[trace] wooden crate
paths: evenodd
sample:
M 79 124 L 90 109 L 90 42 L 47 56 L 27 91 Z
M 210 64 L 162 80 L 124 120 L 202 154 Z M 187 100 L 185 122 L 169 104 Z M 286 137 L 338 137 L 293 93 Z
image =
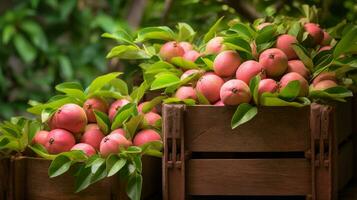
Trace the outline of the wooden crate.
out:
M 15 157 L 10 160 L 10 165 L 8 173 L 9 178 L 8 182 L 7 195 L 4 199 L 11 200 L 64 200 L 95 200 L 99 199 L 108 200 L 127 200 L 125 189 L 122 184 L 116 176 L 102 180 L 79 193 L 74 193 L 74 177 L 68 173 L 58 177 L 50 179 L 48 176 L 48 168 L 50 164 L 50 161 L 41 158 L 25 157 Z M 152 180 L 156 183 L 160 182 L 161 178 L 161 159 L 143 156 L 143 199 L 150 199 L 154 198 L 161 193 L 161 184 L 152 184 Z
M 261 107 L 257 116 L 249 122 L 233 130 L 230 126 L 230 121 L 235 109 L 228 107 L 207 106 L 163 105 L 164 156 L 163 163 L 163 196 L 165 200 L 200 199 L 204 197 L 214 197 L 210 199 L 219 199 L 225 196 L 234 199 L 262 196 L 270 196 L 272 200 L 284 196 L 288 199 L 299 198 L 317 200 L 331 200 L 337 198 L 337 191 L 345 186 L 353 174 L 353 165 L 352 160 L 353 146 L 351 140 L 352 127 L 351 120 L 351 103 L 337 104 L 328 106 L 316 104 L 304 108 L 282 107 Z
M 8 174 L 10 166 L 10 159 L 8 158 L 0 158 L 0 200 L 5 200 L 7 195 L 8 187 Z

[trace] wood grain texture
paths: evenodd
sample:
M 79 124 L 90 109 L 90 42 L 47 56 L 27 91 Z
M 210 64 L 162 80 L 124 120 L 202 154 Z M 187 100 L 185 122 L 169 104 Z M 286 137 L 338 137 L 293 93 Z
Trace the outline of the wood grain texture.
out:
M 311 194 L 311 190 L 310 167 L 309 162 L 304 159 L 193 159 L 188 161 L 188 169 L 187 182 L 188 194 L 193 195 L 304 195 Z
M 353 132 L 352 116 L 353 110 L 352 100 L 350 100 L 344 103 L 336 103 L 331 106 L 335 106 L 334 113 L 335 128 L 336 134 L 338 138 L 338 142 L 339 144 L 343 142 L 348 139 L 348 138 Z
M 231 129 L 230 124 L 231 118 L 235 110 L 229 107 L 205 106 L 187 106 L 184 119 L 185 127 L 186 149 L 190 151 L 205 152 L 277 152 L 304 151 L 308 149 L 310 145 L 310 128 L 309 123 L 310 117 L 310 107 L 301 108 L 281 107 L 263 107 L 259 108 L 258 115 L 250 121 L 233 130 Z
M 9 176 L 10 160 L 9 158 L 0 158 L 0 200 L 6 200 L 7 193 L 9 188 L 8 189 L 9 180 Z
M 350 141 L 345 144 L 339 149 L 338 157 L 337 161 L 338 165 L 337 164 L 338 170 L 337 168 L 338 175 L 337 173 L 338 179 L 338 189 L 339 191 L 343 189 L 351 179 L 353 176 L 354 171 L 353 170 L 354 165 L 353 154 L 353 146 L 352 141 Z

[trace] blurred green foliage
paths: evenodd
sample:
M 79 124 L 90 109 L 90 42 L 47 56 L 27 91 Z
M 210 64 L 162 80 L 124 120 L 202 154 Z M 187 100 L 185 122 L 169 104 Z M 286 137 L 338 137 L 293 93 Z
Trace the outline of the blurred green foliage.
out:
M 331 26 L 345 19 L 352 21 L 357 19 L 357 6 L 355 0 L 296 0 L 292 1 L 276 0 L 255 0 L 251 1 L 245 0 L 238 1 L 234 0 L 182 0 L 178 1 L 158 0 L 108 0 L 102 1 L 86 0 L 2 0 L 0 10 L 0 119 L 8 118 L 16 114 L 22 114 L 27 106 L 28 99 L 33 99 L 37 101 L 45 101 L 54 94 L 54 86 L 62 81 L 76 80 L 86 85 L 96 76 L 110 71 L 125 70 L 130 75 L 138 69 L 137 63 L 112 60 L 108 62 L 105 57 L 110 48 L 114 45 L 112 40 L 104 39 L 100 37 L 103 32 L 113 32 L 120 27 L 130 32 L 132 31 L 127 20 L 130 16 L 141 16 L 133 26 L 136 28 L 141 27 L 163 25 L 173 26 L 180 22 L 188 23 L 202 35 L 219 16 L 226 16 L 226 20 L 238 16 L 243 20 L 250 20 L 257 16 L 271 15 L 277 12 L 290 15 L 300 15 L 299 6 L 304 3 L 315 4 L 323 10 L 320 22 L 324 25 Z M 140 5 L 144 5 L 142 9 L 135 9 Z

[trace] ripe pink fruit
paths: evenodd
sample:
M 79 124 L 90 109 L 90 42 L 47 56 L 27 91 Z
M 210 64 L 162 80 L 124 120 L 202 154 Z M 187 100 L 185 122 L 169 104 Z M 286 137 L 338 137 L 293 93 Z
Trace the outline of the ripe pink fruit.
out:
M 304 63 L 300 60 L 291 60 L 289 61 L 288 62 L 288 67 L 287 72 L 294 72 L 298 73 L 306 79 L 308 79 L 310 75 L 310 71 L 305 67 Z
M 194 62 L 200 57 L 200 53 L 194 50 L 192 50 L 185 52 L 185 54 L 183 56 L 184 59 Z
M 124 129 L 120 128 L 114 130 L 109 134 L 117 134 L 121 135 L 125 137 L 126 133 L 126 131 Z
M 266 50 L 260 54 L 259 59 L 259 63 L 265 68 L 267 76 L 270 77 L 278 77 L 282 75 L 286 70 L 288 66 L 288 59 L 284 52 L 279 49 L 275 48 L 271 48 Z
M 281 90 L 283 89 L 292 81 L 298 80 L 300 83 L 300 89 L 299 96 L 306 96 L 308 95 L 309 87 L 308 83 L 304 77 L 299 74 L 295 72 L 291 72 L 286 74 L 281 78 L 280 82 Z
M 107 157 L 110 154 L 115 154 L 119 153 L 120 149 L 121 146 L 125 148 L 126 148 L 132 145 L 133 144 L 122 135 L 120 134 L 110 134 L 103 138 L 102 142 L 101 140 L 100 148 L 100 152 L 103 157 Z
M 198 73 L 200 71 L 195 69 L 191 69 L 186 71 L 181 75 L 180 79 L 183 80 L 189 76 L 194 73 Z
M 45 147 L 50 154 L 57 154 L 68 151 L 75 145 L 75 139 L 73 135 L 69 132 L 63 129 L 55 129 L 50 131 L 47 137 Z
M 81 138 L 81 142 L 84 143 L 88 144 L 95 148 L 95 149 L 99 149 L 101 140 L 106 136 L 102 133 L 102 132 L 97 124 L 88 124 L 85 129 L 85 131 Z
M 261 78 L 262 79 L 266 78 L 265 70 L 261 64 L 253 60 L 248 60 L 250 61 L 243 62 L 239 67 L 236 72 L 236 79 L 244 81 L 248 86 L 249 84 L 251 79 L 255 76 L 259 74 Z
M 324 36 L 324 34 L 322 30 L 319 26 L 318 24 L 312 23 L 306 23 L 304 26 L 305 31 L 309 33 L 309 34 L 313 39 L 315 45 L 320 43 L 322 40 Z
M 53 116 L 51 120 L 51 129 L 57 129 L 55 128 L 63 129 L 67 130 L 73 133 L 78 133 L 82 132 L 87 124 L 87 119 L 86 114 L 83 108 L 75 104 L 69 103 L 71 104 L 66 104 L 61 107 L 57 111 Z
M 292 47 L 294 43 L 298 43 L 297 39 L 293 36 L 291 35 L 286 34 L 279 36 L 276 43 L 276 48 L 280 49 L 281 50 L 285 53 L 289 60 L 297 58 L 297 55 Z
M 224 103 L 220 100 L 218 101 L 213 105 L 216 106 L 224 106 Z
M 193 47 L 191 43 L 183 41 L 184 42 L 179 42 L 179 46 L 181 46 L 183 48 L 184 52 L 187 52 L 193 49 Z
M 96 152 L 96 151 L 91 145 L 84 143 L 79 143 L 75 145 L 70 149 L 73 150 L 80 150 L 84 152 L 88 157 L 92 156 L 97 153 Z
M 171 41 L 164 44 L 161 48 L 159 53 L 160 57 L 166 61 L 170 61 L 173 57 L 181 57 L 183 56 L 185 52 L 183 48 L 176 42 L 175 41 Z
M 148 112 L 150 113 L 146 113 L 144 116 L 144 120 L 147 124 L 151 126 L 155 126 L 158 121 L 161 120 L 161 116 L 159 114 L 152 112 Z
M 271 79 L 264 79 L 259 82 L 258 90 L 258 94 L 261 95 L 266 92 L 275 93 L 279 88 L 278 84 L 275 80 Z
M 330 46 L 325 46 L 321 47 L 318 51 L 319 52 L 331 50 L 333 48 Z
M 262 23 L 257 26 L 257 30 L 260 30 L 267 26 L 273 24 L 269 22 L 265 22 L 263 23 Z
M 223 39 L 224 41 L 223 37 L 214 37 L 216 38 L 212 38 L 207 44 L 205 49 L 205 53 L 208 54 L 217 54 L 224 50 Z
M 213 103 L 219 100 L 220 98 L 220 89 L 221 87 L 224 83 L 223 79 L 213 73 L 206 73 L 199 79 L 196 86 L 196 90 L 206 97 L 209 102 Z
M 147 130 L 143 130 L 139 132 L 138 132 L 134 138 L 133 143 L 136 146 L 140 146 L 145 144 L 149 142 L 156 141 L 161 141 L 161 137 L 159 133 L 158 134 L 155 130 L 149 129 L 145 129 Z
M 330 45 L 331 41 L 332 41 L 332 37 L 330 36 L 328 32 L 324 31 L 323 32 L 323 38 L 320 44 L 320 45 L 325 46 Z
M 220 95 L 222 102 L 226 105 L 237 105 L 243 103 L 249 103 L 251 99 L 250 89 L 246 83 L 240 80 L 234 79 L 232 79 L 223 84 L 220 91 Z
M 47 137 L 49 133 L 50 132 L 43 130 L 41 130 L 37 132 L 32 140 L 32 144 L 39 144 L 43 146 L 45 146 L 47 142 Z
M 196 92 L 194 88 L 190 86 L 182 86 L 176 91 L 175 96 L 175 97 L 181 99 L 181 100 L 188 99 L 192 99 L 197 100 L 197 97 Z
M 336 76 L 335 72 L 323 72 L 321 73 L 315 77 L 313 81 L 313 85 L 316 86 L 316 84 L 322 81 L 327 80 L 331 80 L 335 82 L 337 82 Z
M 95 113 L 94 115 L 94 110 L 96 110 L 100 111 L 104 113 L 107 113 L 108 109 L 108 105 L 107 104 L 104 100 L 100 98 L 95 97 L 93 98 L 87 99 L 84 103 L 83 108 L 86 114 L 89 123 L 90 122 L 96 122 Z
M 142 113 L 143 106 L 147 103 L 149 102 L 143 102 L 139 104 L 137 110 L 138 108 L 138 112 L 141 113 Z M 150 111 L 150 112 L 154 112 L 157 113 L 157 110 L 154 106 Z
M 116 114 L 119 109 L 123 106 L 129 103 L 129 101 L 125 99 L 122 99 L 118 100 L 112 103 L 109 109 L 109 119 L 112 121 Z
M 336 82 L 331 80 L 324 80 L 319 82 L 312 88 L 315 90 L 326 90 L 326 89 L 338 86 Z
M 234 51 L 228 50 L 230 51 L 224 51 L 218 54 L 214 61 L 213 65 L 214 71 L 216 74 L 222 77 L 226 77 L 233 76 L 237 69 L 241 63 L 240 57 L 239 54 Z

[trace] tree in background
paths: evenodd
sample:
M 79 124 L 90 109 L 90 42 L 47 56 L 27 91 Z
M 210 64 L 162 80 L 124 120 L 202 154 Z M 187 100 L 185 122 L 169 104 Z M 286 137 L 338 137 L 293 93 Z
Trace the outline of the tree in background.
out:
M 299 5 L 306 3 L 311 5 L 315 4 L 323 10 L 320 23 L 326 26 L 331 26 L 345 19 L 355 21 L 357 17 L 357 6 L 355 0 L 343 0 L 339 1 L 327 0 L 296 0 L 292 1 L 276 0 L 255 0 L 251 1 L 243 0 L 133 0 L 108 0 L 104 1 L 90 0 L 2 0 L 0 10 L 0 118 L 4 119 L 23 112 L 27 106 L 28 100 L 44 101 L 54 94 L 53 86 L 60 82 L 77 80 L 86 85 L 96 76 L 111 71 L 121 70 L 127 72 L 126 78 L 130 83 L 132 75 L 139 71 L 137 63 L 124 61 L 112 60 L 108 62 L 105 57 L 109 49 L 114 45 L 111 40 L 101 38 L 101 34 L 105 32 L 114 32 L 120 27 L 131 33 L 141 26 L 151 26 L 164 25 L 173 26 L 180 22 L 187 22 L 203 34 L 219 16 L 226 16 L 226 20 L 238 17 L 243 21 L 252 21 L 258 17 L 271 15 L 278 13 L 293 15 L 300 15 Z

